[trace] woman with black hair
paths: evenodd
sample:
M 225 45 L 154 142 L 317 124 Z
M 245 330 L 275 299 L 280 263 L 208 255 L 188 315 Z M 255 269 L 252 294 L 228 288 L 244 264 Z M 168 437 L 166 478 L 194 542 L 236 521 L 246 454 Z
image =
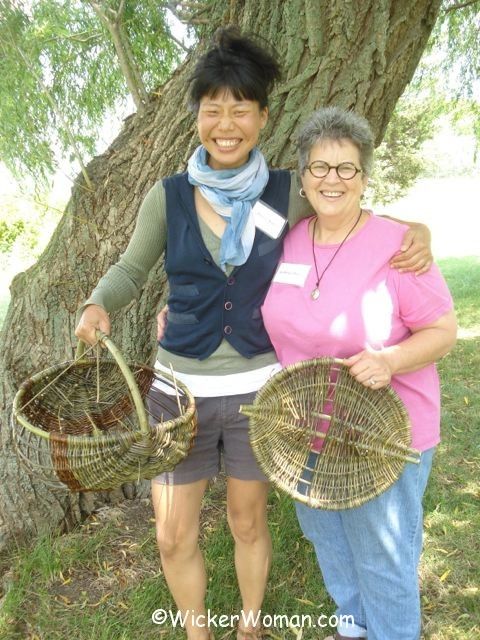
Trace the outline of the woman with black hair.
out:
M 279 74 L 279 65 L 266 47 L 230 28 L 218 31 L 215 44 L 199 61 L 193 75 L 190 94 L 201 144 L 189 159 L 187 172 L 158 181 L 148 193 L 140 209 L 134 234 L 124 254 L 101 280 L 86 303 L 75 335 L 93 345 L 96 329 L 110 333 L 109 314 L 138 296 L 151 268 L 166 251 L 165 266 L 170 288 L 167 328 L 159 344 L 157 368 L 170 371 L 170 365 L 195 396 L 200 424 L 192 451 L 173 471 L 152 480 L 152 499 L 155 512 L 158 544 L 165 578 L 179 610 L 186 616 L 186 629 L 189 640 L 208 638 L 209 630 L 202 625 L 207 580 L 203 558 L 198 545 L 200 504 L 210 478 L 219 473 L 221 452 L 227 477 L 227 518 L 235 543 L 235 563 L 244 615 L 240 617 L 237 638 L 243 640 L 259 638 L 258 617 L 263 600 L 271 559 L 271 545 L 266 516 L 268 484 L 253 456 L 248 437 L 247 419 L 239 414 L 239 405 L 251 403 L 256 392 L 279 367 L 259 311 L 281 254 L 283 238 L 289 223 L 307 213 L 304 200 L 299 197 L 297 181 L 289 171 L 269 170 L 256 142 L 268 119 L 268 95 Z M 415 255 L 413 268 L 421 268 L 430 260 L 421 229 L 404 241 L 412 248 L 402 256 L 407 260 Z M 151 388 L 148 405 L 154 419 L 168 419 L 163 398 L 161 410 L 158 399 L 167 390 Z

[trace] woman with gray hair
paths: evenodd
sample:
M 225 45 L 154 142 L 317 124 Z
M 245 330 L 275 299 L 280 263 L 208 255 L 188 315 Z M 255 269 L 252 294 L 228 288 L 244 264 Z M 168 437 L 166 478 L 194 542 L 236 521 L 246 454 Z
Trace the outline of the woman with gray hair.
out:
M 296 503 L 297 515 L 304 534 L 314 546 L 326 586 L 336 604 L 339 622 L 334 639 L 365 638 L 372 640 L 418 640 L 420 633 L 420 603 L 417 570 L 422 544 L 422 498 L 429 474 L 434 450 L 439 441 L 440 407 L 439 383 L 434 363 L 455 345 L 456 323 L 450 293 L 436 265 L 419 277 L 392 269 L 389 262 L 406 228 L 402 224 L 376 216 L 361 207 L 361 198 L 371 172 L 374 138 L 366 119 L 333 106 L 316 111 L 301 130 L 298 139 L 302 191 L 313 209 L 313 215 L 297 224 L 285 238 L 283 253 L 262 310 L 264 323 L 282 366 L 321 356 L 342 358 L 358 382 L 375 390 L 391 384 L 408 409 L 412 431 L 412 446 L 422 452 L 420 464 L 407 463 L 401 476 L 387 491 L 362 506 L 335 512 L 315 509 Z

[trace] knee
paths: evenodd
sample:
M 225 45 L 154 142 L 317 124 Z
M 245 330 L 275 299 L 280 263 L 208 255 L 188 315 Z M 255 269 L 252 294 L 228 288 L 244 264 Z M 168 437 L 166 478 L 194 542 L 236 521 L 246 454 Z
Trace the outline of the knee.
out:
M 259 517 L 254 514 L 237 512 L 229 512 L 228 517 L 229 524 L 232 535 L 236 542 L 240 542 L 244 544 L 253 544 L 263 537 L 268 537 L 268 530 L 265 516 Z
M 195 553 L 198 543 L 198 536 L 192 534 L 192 532 L 188 532 L 177 528 L 173 530 L 164 524 L 161 526 L 157 525 L 156 534 L 156 542 L 162 559 L 175 559 L 180 557 L 187 558 L 191 556 Z

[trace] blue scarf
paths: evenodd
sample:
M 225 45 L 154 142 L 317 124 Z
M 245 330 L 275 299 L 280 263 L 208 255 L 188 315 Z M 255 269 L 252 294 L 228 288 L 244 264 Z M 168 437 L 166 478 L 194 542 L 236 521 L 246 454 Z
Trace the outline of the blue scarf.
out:
M 251 212 L 254 205 L 260 198 L 269 180 L 269 171 L 264 157 L 257 148 L 253 148 L 247 163 L 238 168 L 225 170 L 214 170 L 207 165 L 207 152 L 203 146 L 199 146 L 188 161 L 188 179 L 191 184 L 198 187 L 203 197 L 207 200 L 214 210 L 226 220 L 227 225 L 221 240 L 220 255 L 220 266 L 225 272 L 227 264 L 238 266 L 245 263 L 251 252 L 255 235 L 255 225 Z

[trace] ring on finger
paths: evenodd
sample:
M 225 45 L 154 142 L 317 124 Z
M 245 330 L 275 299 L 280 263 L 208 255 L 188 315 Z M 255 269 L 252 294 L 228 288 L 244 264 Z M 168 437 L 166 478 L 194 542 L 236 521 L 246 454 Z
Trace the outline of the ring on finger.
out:
M 372 387 L 373 386 L 376 384 L 376 380 L 374 378 L 370 378 L 369 383 Z

